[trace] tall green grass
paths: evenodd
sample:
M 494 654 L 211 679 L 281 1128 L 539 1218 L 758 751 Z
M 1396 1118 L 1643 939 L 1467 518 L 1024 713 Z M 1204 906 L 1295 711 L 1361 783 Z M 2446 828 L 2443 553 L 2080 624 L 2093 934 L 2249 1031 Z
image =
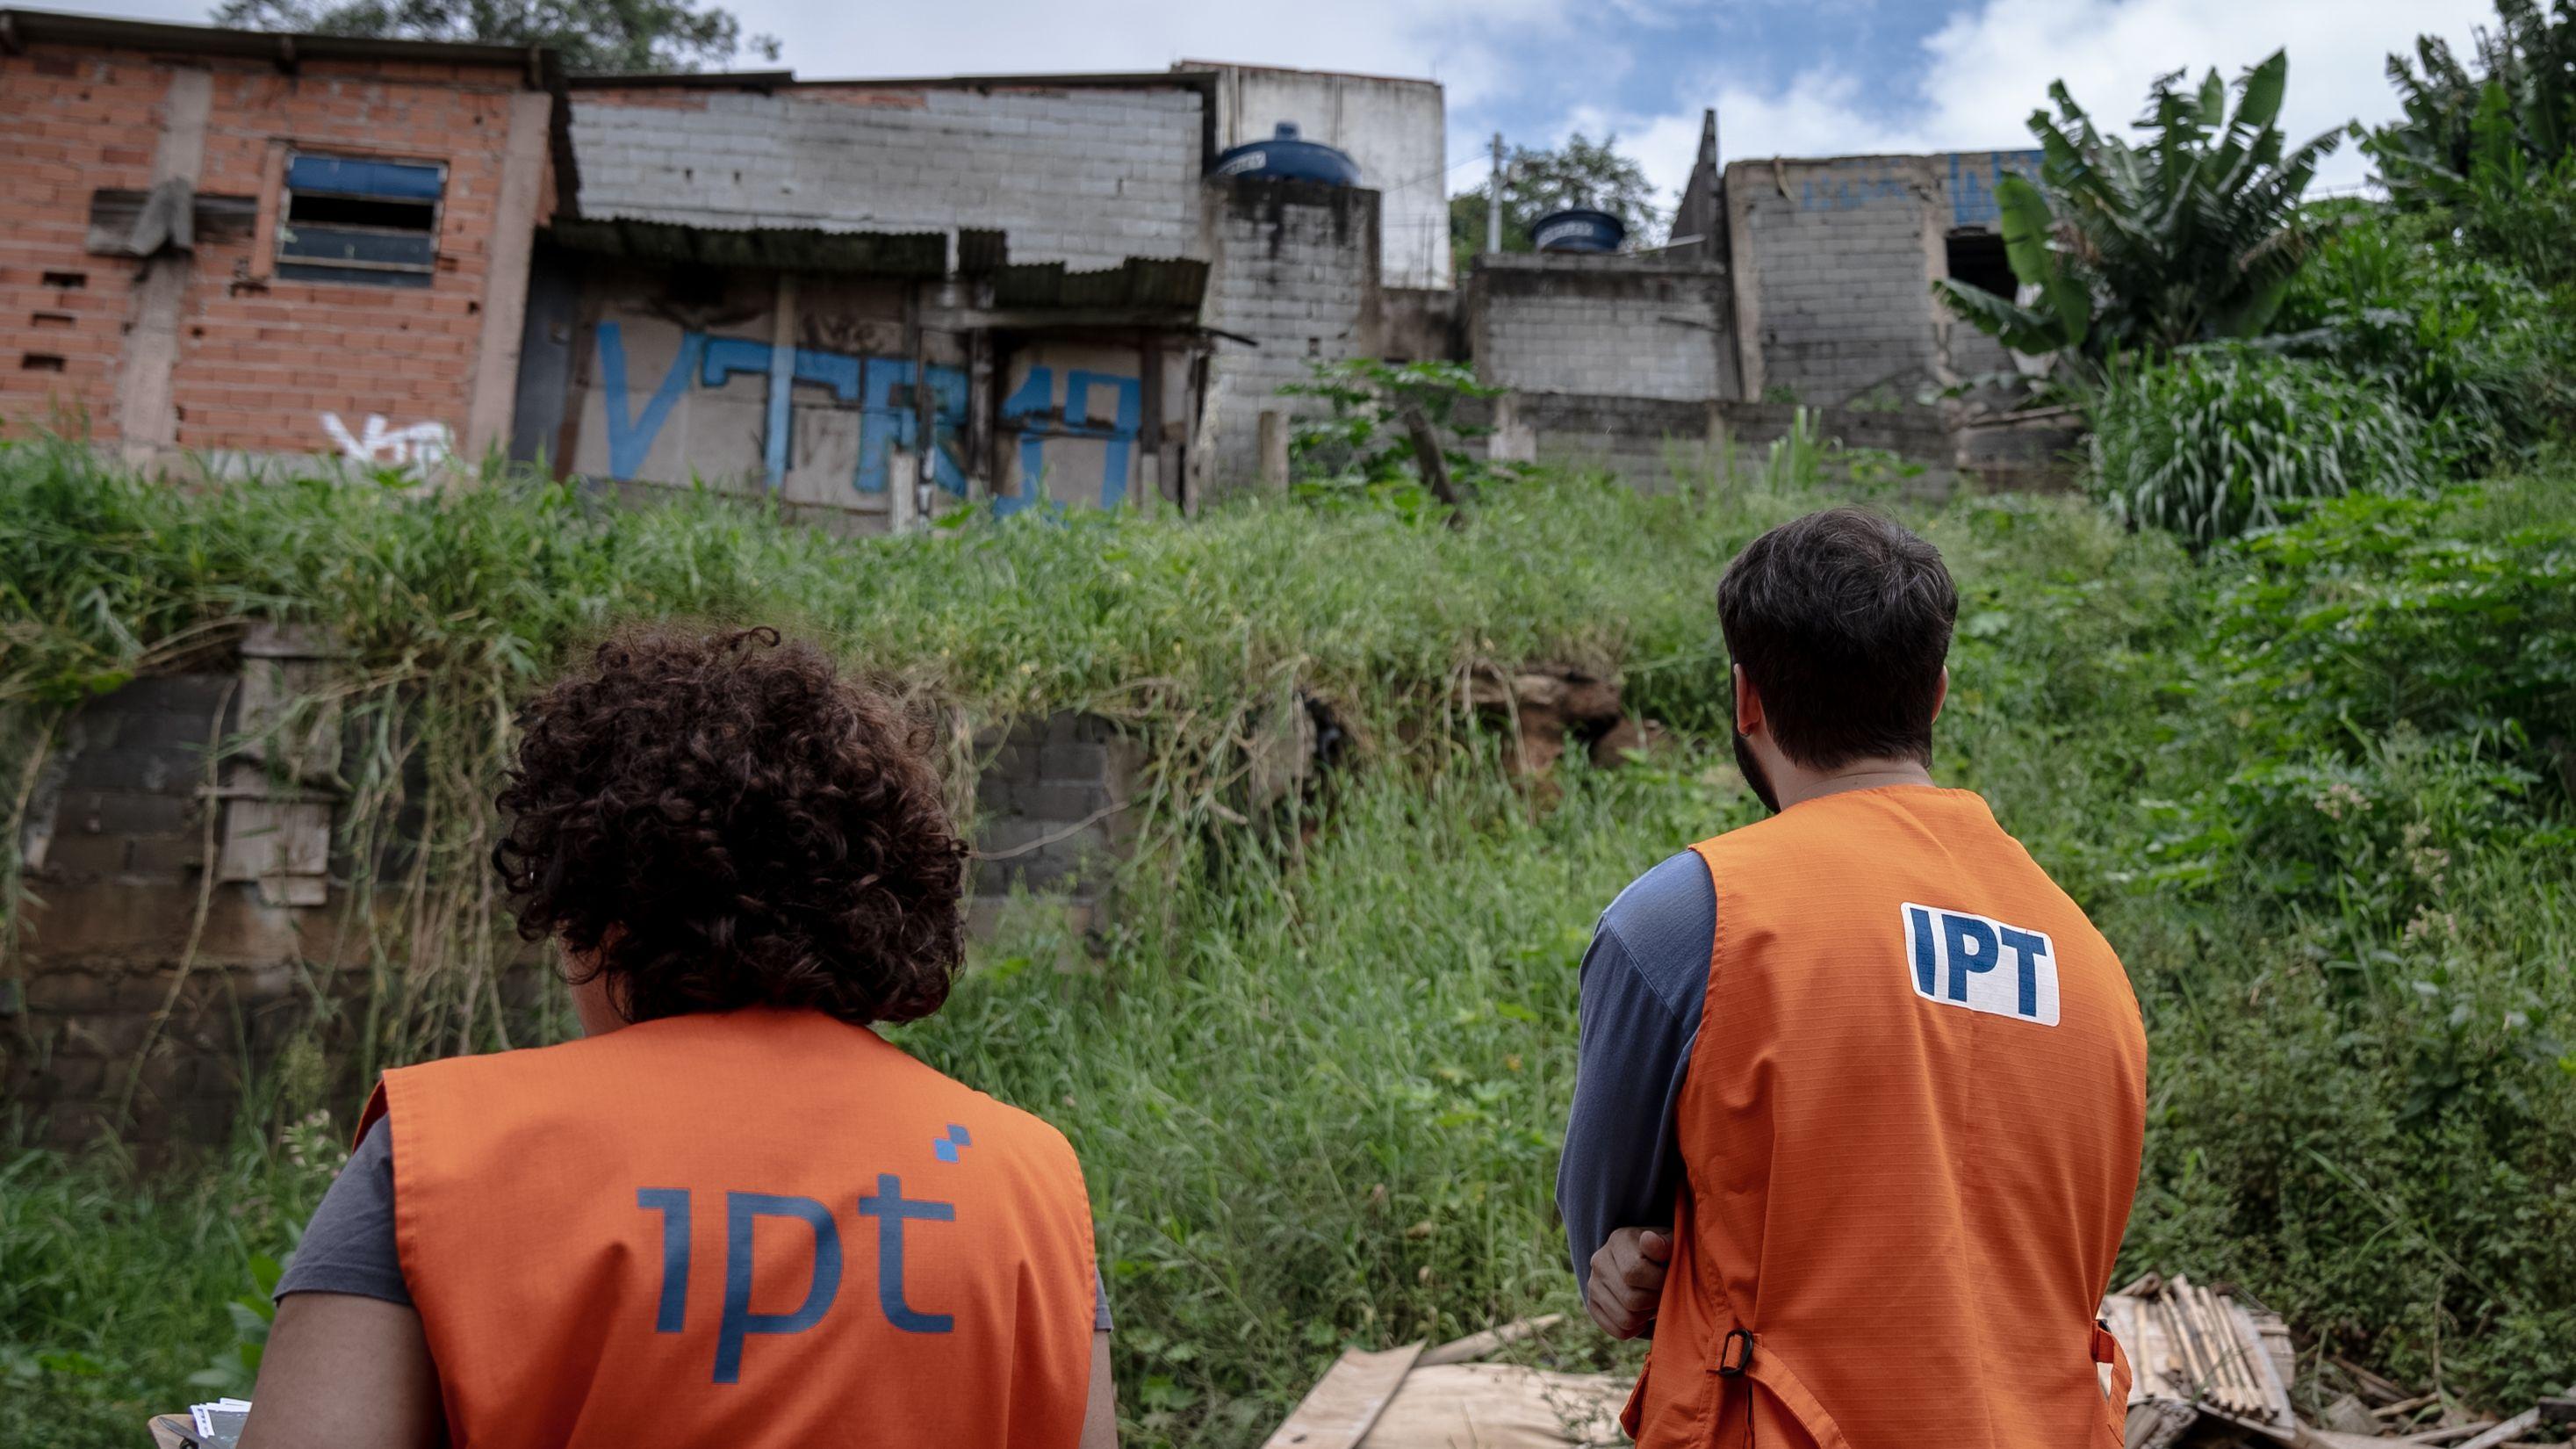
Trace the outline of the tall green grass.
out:
M 413 504 L 328 490 L 169 496 L 103 483 L 143 561 L 120 569 L 65 499 L 0 504 L 55 531 L 38 583 L 0 627 L 48 637 L 54 679 L 121 669 L 166 637 L 246 608 L 355 619 L 370 662 L 475 659 L 480 699 L 505 699 L 584 630 L 626 611 L 790 618 L 969 713 L 1072 704 L 1115 710 L 1179 762 L 1151 805 L 1168 844 L 1132 865 L 1141 902 L 1096 943 L 1063 942 L 1037 917 L 989 948 L 946 1012 L 901 1034 L 909 1049 L 1062 1125 L 1084 1156 L 1108 1267 L 1126 1428 L 1142 1444 L 1254 1444 L 1340 1348 L 1462 1333 L 1523 1312 L 1575 1309 L 1549 1192 L 1573 1064 L 1575 967 L 1595 912 L 1638 870 L 1756 811 L 1724 761 L 1723 661 L 1711 649 L 1710 592 L 1722 561 L 1756 528 L 1821 500 L 1716 489 L 1654 500 L 1571 479 L 1494 492 L 1464 530 L 1272 503 L 1185 525 L 1127 520 L 985 529 L 894 545 L 823 541 L 713 500 L 627 516 L 541 489 Z M 1963 599 L 1937 772 L 1979 790 L 2123 950 L 2154 1048 L 2148 1157 L 2125 1261 L 2235 1280 L 2288 1312 L 2312 1363 L 2331 1350 L 2477 1401 L 2512 1402 L 2576 1358 L 2576 839 L 2556 741 L 2574 735 L 2576 514 L 2564 476 L 2425 500 L 2350 499 L 2284 530 L 2194 556 L 2161 535 L 2127 535 L 2079 500 L 1971 499 L 1910 515 L 1950 558 Z M 198 1176 L 138 1183 L 114 1159 L 23 1158 L 1 1186 L 0 1311 L 0 1442 L 124 1443 L 136 1412 L 174 1402 L 228 1331 L 223 1305 L 319 1186 L 250 1122 L 242 1150 Z M 1455 699 L 1464 667 L 1541 656 L 1625 669 L 1633 698 L 1699 741 L 1677 759 L 1611 773 L 1568 759 L 1558 792 L 1521 789 Z M 1292 678 L 1337 703 L 1362 740 L 1293 830 L 1230 825 L 1220 812 L 1229 721 Z M 1540 1350 L 1570 1364 L 1620 1363 L 1609 1344 L 1578 1325 Z M 1052 969 L 1088 949 L 1096 972 Z

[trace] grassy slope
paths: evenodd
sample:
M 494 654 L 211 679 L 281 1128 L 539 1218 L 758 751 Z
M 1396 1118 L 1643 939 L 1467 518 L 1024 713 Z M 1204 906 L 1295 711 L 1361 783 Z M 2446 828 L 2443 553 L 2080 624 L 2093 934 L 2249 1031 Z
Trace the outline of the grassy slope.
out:
M 1442 685 L 1467 659 L 1566 656 L 1630 665 L 1632 695 L 1686 726 L 1720 718 L 1706 598 L 1724 557 L 1796 498 L 1733 497 L 1705 506 L 1569 485 L 1488 510 L 1465 535 L 1272 507 L 1183 528 L 1127 523 L 977 532 L 926 547 L 829 544 L 710 506 L 567 522 L 561 503 L 473 500 L 429 516 L 350 499 L 126 497 L 120 529 L 169 555 L 143 567 L 64 557 L 82 522 L 19 560 L 49 575 L 1 685 L 116 669 L 122 648 L 93 618 L 149 616 L 146 639 L 248 598 L 292 596 L 354 623 L 374 654 L 466 658 L 499 690 L 601 615 L 636 610 L 797 617 L 823 625 L 867 659 L 985 708 L 1109 701 L 1198 761 L 1163 808 L 1194 823 L 1140 865 L 1157 905 L 1113 939 L 1098 977 L 1052 973 L 1053 941 L 1013 939 L 908 1046 L 1066 1127 L 1087 1161 L 1117 1306 L 1124 1417 L 1145 1441 L 1251 1443 L 1339 1346 L 1459 1333 L 1523 1311 L 1573 1306 L 1548 1199 L 1573 1050 L 1574 966 L 1594 912 L 1633 874 L 1690 839 L 1749 817 L 1717 750 L 1617 776 L 1572 769 L 1561 802 L 1533 805 L 1443 722 Z M 2248 617 L 2294 622 L 2368 590 L 2367 572 L 2299 565 L 2287 600 L 2239 597 L 2266 566 L 2119 535 L 2069 503 L 1985 502 L 1927 520 L 1961 578 L 1964 607 L 1941 769 L 1977 789 L 2101 920 L 2132 966 L 2155 1042 L 2154 1121 L 2130 1257 L 2241 1280 L 2347 1351 L 2478 1394 L 2520 1394 L 2576 1349 L 2576 1080 L 2548 1033 L 2576 1034 L 2566 799 L 2525 772 L 2532 752 L 2458 714 L 2348 639 L 2277 678 L 2220 644 Z M 106 1164 L 27 1159 L 0 1186 L 0 1441 L 123 1443 L 137 1408 L 172 1401 L 221 1339 L 243 1250 L 275 1250 L 319 1178 L 254 1145 L 206 1180 L 137 1189 Z M 1286 863 L 1185 809 L 1220 768 L 1219 720 L 1293 672 L 1343 703 L 1373 748 L 1335 789 L 1325 828 Z M 2574 527 L 2562 482 L 2444 522 L 2449 537 L 2510 539 L 2510 526 Z M 78 608 L 80 570 L 119 580 L 190 578 L 141 608 Z M 2359 731 L 2339 737 L 2306 721 L 2318 680 L 2345 680 Z M 2515 621 L 2470 609 L 2464 634 L 2404 657 L 2517 635 Z M 61 519 L 70 503 L 0 493 L 0 517 Z M 1556 1352 L 1609 1363 L 1603 1342 L 1575 1332 Z M 2337 781 L 2372 805 L 2331 819 Z

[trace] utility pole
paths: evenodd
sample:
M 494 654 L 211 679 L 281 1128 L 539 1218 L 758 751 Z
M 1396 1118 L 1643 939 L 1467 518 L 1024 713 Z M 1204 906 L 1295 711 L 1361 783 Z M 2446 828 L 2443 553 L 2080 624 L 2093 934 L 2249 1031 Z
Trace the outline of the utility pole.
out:
M 1504 180 L 1504 154 L 1502 134 L 1497 130 L 1492 139 L 1492 168 L 1489 189 L 1486 245 L 1485 252 L 1492 254 L 1501 252 L 1502 216 L 1502 196 Z

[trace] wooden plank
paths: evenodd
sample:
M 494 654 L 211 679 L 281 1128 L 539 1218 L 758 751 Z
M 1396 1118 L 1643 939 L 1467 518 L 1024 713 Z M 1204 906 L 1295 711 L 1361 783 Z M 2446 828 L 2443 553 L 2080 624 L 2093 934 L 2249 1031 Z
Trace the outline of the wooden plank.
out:
M 1264 1443 L 1264 1449 L 1356 1449 L 1423 1352 L 1423 1344 L 1417 1343 L 1377 1354 L 1348 1349 Z
M 1434 1366 L 1483 1359 L 1509 1343 L 1553 1328 L 1563 1321 L 1562 1313 L 1523 1318 L 1425 1350 L 1418 1359 L 1418 1366 Z
M 2540 1418 L 2540 1410 L 2536 1407 L 2507 1420 L 2460 1444 L 2457 1449 L 2495 1449 L 2537 1425 Z

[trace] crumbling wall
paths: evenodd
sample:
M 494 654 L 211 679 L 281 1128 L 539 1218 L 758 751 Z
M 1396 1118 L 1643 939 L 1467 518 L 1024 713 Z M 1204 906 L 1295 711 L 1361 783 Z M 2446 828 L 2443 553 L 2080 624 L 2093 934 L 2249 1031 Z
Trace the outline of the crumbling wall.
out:
M 1377 192 L 1312 182 L 1261 178 L 1218 178 L 1204 186 L 1213 258 L 1203 317 L 1206 327 L 1234 336 L 1217 340 L 1204 441 L 1216 490 L 1249 486 L 1259 480 L 1261 415 L 1275 413 L 1281 422 L 1323 410 L 1313 399 L 1282 397 L 1279 387 L 1311 378 L 1310 363 L 1380 355 L 1382 305 Z
M 658 87 L 586 87 L 576 92 L 571 114 L 583 216 L 650 220 L 728 230 L 763 227 L 904 232 L 1005 231 L 1011 260 L 1105 269 L 1129 256 L 1200 257 L 1197 193 L 1205 142 L 1204 97 L 1188 85 L 1057 86 L 1035 82 L 951 87 L 806 85 L 784 94 Z
M 1949 236 L 1972 232 L 2000 236 L 2000 213 L 1995 194 L 1996 183 L 2009 174 L 2037 180 L 2042 154 L 2035 150 L 1947 153 L 1942 202 L 1948 211 Z M 1952 378 L 1960 380 L 2014 372 L 2014 355 L 1999 342 L 1935 304 L 1934 313 L 1938 348 Z
M 1698 260 L 1671 261 L 1649 256 L 1503 253 L 1479 257 L 1470 289 L 1467 330 L 1471 354 L 1481 381 L 1532 392 L 1558 392 L 1697 402 L 1736 395 L 1725 273 Z
M 1738 327 L 1743 339 L 1746 397 L 1838 407 L 1877 394 L 1903 404 L 1942 372 L 1930 282 L 1946 272 L 1942 246 L 1949 210 L 1943 203 L 1941 157 L 1869 156 L 1816 161 L 1774 160 L 1738 161 L 1725 174 Z
M 259 675 L 281 661 L 259 657 L 132 683 L 85 706 L 63 728 L 29 815 L 26 888 L 33 900 L 0 975 L 0 1132 L 70 1148 L 111 1133 L 149 1159 L 184 1145 L 221 1145 L 243 1108 L 246 1085 L 277 1084 L 290 1049 L 304 1043 L 301 1093 L 348 1101 L 359 1089 L 355 1035 L 375 972 L 346 915 L 347 861 L 327 861 L 329 814 L 301 821 L 238 768 L 208 770 L 209 744 L 256 728 L 263 695 Z M 1130 847 L 1137 755 L 1105 721 L 1066 713 L 986 733 L 968 926 L 989 934 L 1018 889 L 1079 934 L 1106 910 L 1109 867 Z M 491 994 L 516 1040 L 531 1040 L 558 994 L 548 983 L 549 953 L 530 947 L 504 963 Z M 243 858 L 261 858 L 265 879 L 238 879 Z

